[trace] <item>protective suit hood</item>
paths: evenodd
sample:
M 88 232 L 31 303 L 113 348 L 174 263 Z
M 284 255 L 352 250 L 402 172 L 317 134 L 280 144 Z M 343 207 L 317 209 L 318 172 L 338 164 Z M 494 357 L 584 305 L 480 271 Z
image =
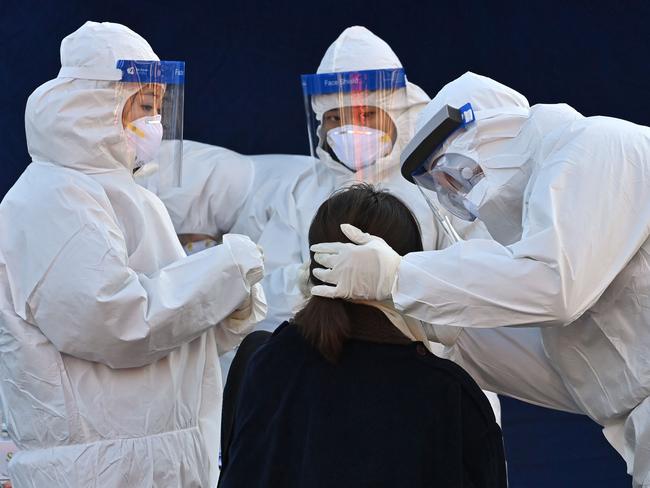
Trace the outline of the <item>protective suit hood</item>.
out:
M 126 101 L 138 90 L 137 85 L 104 80 L 119 80 L 116 62 L 120 59 L 130 59 L 146 61 L 160 60 L 145 39 L 126 27 L 118 24 L 89 22 L 62 40 L 60 52 L 62 67 L 58 77 L 42 85 L 33 92 L 27 102 L 25 116 L 26 136 L 29 153 L 33 161 L 49 162 L 90 174 L 126 169 L 130 170 L 134 156 L 127 144 L 122 122 L 122 110 Z
M 353 26 L 344 30 L 340 35 L 329 47 L 325 53 L 317 70 L 318 74 L 325 73 L 382 69 L 401 68 L 402 64 L 388 44 L 365 27 L 359 26 Z
M 531 110 L 525 97 L 514 90 L 489 78 L 469 72 L 443 87 L 440 91 L 421 113 L 418 122 L 418 130 L 445 105 L 459 107 L 468 102 L 472 105 L 477 120 L 465 129 L 458 130 L 447 139 L 434 155 L 434 159 L 443 154 L 454 153 L 469 157 L 479 164 L 485 176 L 468 195 L 468 199 L 478 210 L 479 218 L 486 226 L 494 239 L 505 245 L 513 243 L 521 237 L 521 218 L 523 194 L 532 170 L 531 158 L 534 146 L 530 144 L 528 138 L 517 138 L 530 117 Z
M 403 68 L 401 62 L 388 44 L 366 28 L 359 26 L 346 28 L 327 50 L 317 70 L 317 74 L 370 70 Z M 389 106 L 388 114 L 397 128 L 397 136 L 391 152 L 386 156 L 379 159 L 371 166 L 357 172 L 357 179 L 372 183 L 381 181 L 391 171 L 399 166 L 399 157 L 401 150 L 412 136 L 419 111 L 431 100 L 421 88 L 407 80 L 405 88 L 390 92 L 378 90 L 367 98 L 378 107 Z M 342 100 L 339 93 L 314 97 L 313 108 L 318 120 L 322 120 L 323 113 L 334 108 L 353 104 Z M 320 142 L 316 152 L 320 160 L 334 170 L 349 172 L 345 167 L 333 159 L 329 153 L 323 149 Z

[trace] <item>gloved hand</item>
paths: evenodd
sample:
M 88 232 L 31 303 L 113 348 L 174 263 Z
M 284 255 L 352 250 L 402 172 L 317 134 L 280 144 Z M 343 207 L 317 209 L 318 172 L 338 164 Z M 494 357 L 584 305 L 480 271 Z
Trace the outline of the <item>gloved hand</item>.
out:
M 266 315 L 266 299 L 261 283 L 256 283 L 251 288 L 251 292 L 238 308 L 229 316 L 229 319 L 240 321 L 249 321 L 252 323 L 256 323 L 262 320 Z
M 229 317 L 234 320 L 246 320 L 250 316 L 252 308 L 252 300 L 251 295 L 248 295 L 246 299 L 240 304 L 238 308 L 233 311 Z
M 240 269 L 245 282 L 250 287 L 262 280 L 264 273 L 263 252 L 261 247 L 257 245 L 247 236 L 236 234 L 225 234 L 223 237 L 223 243 L 230 251 L 233 259 Z
M 402 258 L 381 238 L 368 234 L 349 224 L 341 224 L 341 231 L 355 244 L 347 243 L 321 243 L 313 245 L 310 249 L 315 253 L 314 258 L 316 262 L 329 269 L 314 269 L 313 273 L 315 277 L 324 282 L 329 283 L 336 286 L 318 285 L 311 289 L 311 294 L 331 298 L 339 298 L 381 301 L 391 298 L 391 293 L 400 263 Z

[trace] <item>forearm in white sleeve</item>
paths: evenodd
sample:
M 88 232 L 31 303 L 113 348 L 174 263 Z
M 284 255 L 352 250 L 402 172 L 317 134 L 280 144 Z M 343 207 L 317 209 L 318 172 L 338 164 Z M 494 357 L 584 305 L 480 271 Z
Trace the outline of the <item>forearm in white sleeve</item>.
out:
M 250 298 L 245 302 L 245 306 L 239 309 L 218 324 L 215 331 L 217 346 L 219 355 L 222 355 L 232 350 L 239 345 L 244 338 L 266 317 L 268 308 L 266 298 L 261 283 L 256 283 L 251 288 Z
M 261 278 L 263 267 L 258 250 L 250 240 L 241 236 L 225 236 L 224 244 L 169 264 L 150 277 L 136 273 L 129 265 L 123 238 L 116 230 L 87 225 L 74 235 L 61 250 L 32 294 L 29 303 L 32 320 L 60 351 L 83 359 L 100 362 L 114 368 L 124 368 L 141 366 L 158 360 L 180 345 L 190 341 L 231 314 L 249 295 L 251 285 Z
M 539 328 L 529 327 L 503 327 L 488 329 L 457 328 L 460 332 L 453 346 L 446 347 L 443 356 L 457 363 L 467 371 L 482 388 L 540 406 L 575 413 L 584 413 L 577 405 L 566 388 L 561 378 L 552 366 L 544 351 Z
M 564 139 L 560 138 L 537 170 L 524 197 L 523 237 L 518 243 L 505 247 L 494 241 L 478 239 L 458 243 L 445 250 L 409 254 L 402 260 L 393 290 L 393 301 L 405 313 L 428 323 L 467 327 L 494 327 L 529 324 L 542 325 L 568 325 L 593 305 L 648 237 L 650 217 L 650 201 L 648 194 L 650 172 L 645 170 L 649 153 L 648 134 L 632 124 L 606 119 L 594 125 L 586 124 L 569 130 Z

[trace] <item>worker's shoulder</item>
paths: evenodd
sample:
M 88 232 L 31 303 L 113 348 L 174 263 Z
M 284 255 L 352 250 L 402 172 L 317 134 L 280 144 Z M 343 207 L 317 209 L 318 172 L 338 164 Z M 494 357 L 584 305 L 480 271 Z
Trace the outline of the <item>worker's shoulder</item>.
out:
M 202 164 L 207 163 L 231 165 L 236 164 L 243 164 L 252 165 L 251 157 L 246 155 L 224 147 L 186 139 L 183 142 L 183 162 Z
M 219 187 L 219 191 L 223 192 L 230 186 L 238 187 L 242 185 L 247 189 L 253 181 L 255 171 L 252 159 L 248 156 L 223 147 L 208 144 L 186 139 L 183 143 L 183 163 L 184 169 L 182 186 L 188 190 L 202 188 L 206 181 L 212 178 Z
M 583 138 L 588 137 L 593 144 L 615 144 L 617 147 L 622 144 L 634 143 L 638 141 L 643 141 L 644 145 L 650 142 L 650 128 L 624 120 L 616 118 L 604 116 L 591 116 L 574 122 L 570 128 L 576 133 L 578 138 Z
M 318 160 L 309 156 L 285 154 L 263 154 L 251 156 L 253 162 L 255 173 L 255 189 L 262 192 L 267 191 L 277 196 L 278 192 L 288 194 L 295 192 L 305 179 L 311 182 Z
M 33 204 L 56 205 L 57 202 L 68 205 L 81 200 L 87 205 L 90 198 L 104 203 L 107 198 L 103 187 L 95 180 L 79 171 L 50 163 L 31 163 L 5 196 L 3 202 L 10 202 L 26 204 L 31 202 Z
M 114 218 L 110 202 L 102 186 L 92 178 L 78 171 L 49 163 L 31 163 L 1 202 L 0 207 L 0 227 L 8 225 L 11 229 L 14 236 L 20 236 L 20 247 L 40 254 L 56 252 L 61 249 L 84 228 L 87 232 L 85 236 L 92 235 L 90 241 L 95 248 L 107 250 L 108 239 L 105 223 Z M 0 246 L 12 245 L 11 237 L 5 234 Z M 103 237 L 98 237 L 97 230 Z
M 568 143 L 575 141 L 579 144 L 583 144 L 584 138 L 590 138 L 589 146 L 606 144 L 613 140 L 629 140 L 637 138 L 646 139 L 650 136 L 650 128 L 622 119 L 605 116 L 584 116 L 568 105 L 560 103 L 561 104 L 538 104 L 532 107 L 530 121 L 532 125 L 536 127 L 545 138 L 561 141 Z
M 558 139 L 558 147 L 562 147 L 566 144 L 594 150 L 594 148 L 611 148 L 615 150 L 621 150 L 639 144 L 645 149 L 650 142 L 650 128 L 617 118 L 604 116 L 592 116 L 588 117 L 579 117 L 560 127 L 555 131 L 549 133 L 550 139 Z

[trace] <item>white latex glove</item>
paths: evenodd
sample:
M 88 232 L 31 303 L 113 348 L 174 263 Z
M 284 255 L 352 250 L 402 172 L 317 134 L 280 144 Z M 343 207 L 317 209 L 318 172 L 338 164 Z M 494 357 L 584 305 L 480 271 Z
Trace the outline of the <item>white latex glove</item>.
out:
M 251 292 L 248 298 L 227 318 L 220 323 L 215 329 L 217 342 L 217 349 L 220 357 L 238 346 L 247 334 L 253 331 L 255 324 L 261 321 L 265 318 L 267 311 L 267 305 L 263 289 L 261 283 L 257 283 L 251 286 Z
M 347 243 L 322 243 L 313 245 L 310 249 L 315 253 L 314 258 L 316 262 L 329 269 L 314 269 L 313 275 L 323 282 L 330 283 L 336 286 L 318 285 L 311 289 L 311 294 L 331 298 L 344 298 L 348 299 L 382 301 L 391 298 L 391 291 L 396 278 L 398 268 L 402 258 L 381 238 L 368 234 L 349 224 L 341 224 L 341 231 L 355 244 Z
M 239 267 L 245 282 L 250 287 L 262 280 L 264 273 L 264 258 L 262 248 L 254 243 L 249 237 L 237 234 L 227 234 L 223 236 L 223 244 L 227 245 L 231 253 L 233 260 L 237 263 Z
M 251 295 L 250 294 L 238 308 L 233 311 L 229 317 L 234 320 L 245 320 L 250 316 L 252 308 L 252 300 Z
M 251 288 L 251 293 L 233 313 L 229 317 L 229 319 L 240 321 L 246 320 L 255 323 L 261 321 L 266 315 L 266 298 L 262 287 L 260 283 L 256 283 Z

